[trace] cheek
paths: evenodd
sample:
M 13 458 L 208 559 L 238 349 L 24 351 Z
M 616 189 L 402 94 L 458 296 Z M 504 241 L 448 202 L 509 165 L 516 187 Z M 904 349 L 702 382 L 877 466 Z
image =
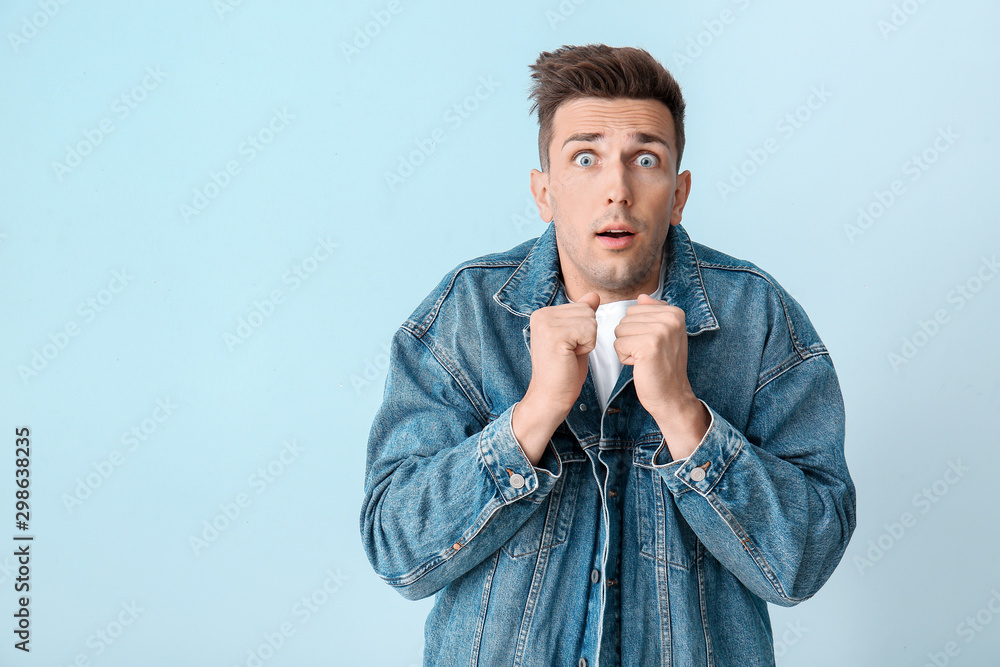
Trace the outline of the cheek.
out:
M 585 187 L 593 180 L 593 172 L 577 169 L 566 168 L 552 174 L 550 182 L 554 187 L 564 191 L 575 191 Z
M 551 191 L 554 197 L 561 198 L 567 202 L 572 201 L 568 196 L 576 193 L 579 189 L 579 184 L 566 177 L 562 177 L 557 180 L 553 180 L 551 187 Z
M 648 184 L 650 192 L 660 199 L 667 199 L 672 196 L 676 188 L 675 183 L 671 180 L 662 178 L 658 178 Z
M 650 190 L 648 201 L 655 210 L 662 211 L 669 211 L 672 207 L 674 199 L 674 188 L 669 185 L 660 185 Z
M 583 208 L 586 190 L 576 183 L 568 182 L 565 179 L 559 182 L 552 183 L 549 190 L 553 206 L 557 208 L 563 215 L 570 214 Z

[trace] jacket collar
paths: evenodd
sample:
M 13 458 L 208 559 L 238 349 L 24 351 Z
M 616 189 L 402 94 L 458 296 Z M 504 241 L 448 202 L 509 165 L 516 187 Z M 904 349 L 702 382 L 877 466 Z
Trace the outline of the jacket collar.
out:
M 568 302 L 560 280 L 560 270 L 554 225 L 550 222 L 547 229 L 537 240 L 527 255 L 508 280 L 493 296 L 496 302 L 516 315 L 526 317 L 539 308 Z M 667 273 L 661 298 L 669 304 L 685 311 L 687 333 L 691 336 L 720 328 L 706 294 L 693 244 L 681 225 L 670 226 L 664 246 L 667 252 Z

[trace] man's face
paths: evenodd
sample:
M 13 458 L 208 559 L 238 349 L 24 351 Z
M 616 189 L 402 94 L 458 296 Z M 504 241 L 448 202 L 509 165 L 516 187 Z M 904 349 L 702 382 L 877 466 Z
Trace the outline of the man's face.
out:
M 641 293 L 650 293 L 657 288 L 663 244 L 670 226 L 678 224 L 690 189 L 690 172 L 676 173 L 676 147 L 673 119 L 667 107 L 657 100 L 607 99 L 588 97 L 567 101 L 558 107 L 553 118 L 553 138 L 549 150 L 550 165 L 547 173 L 531 170 L 531 189 L 543 220 L 554 222 L 561 268 L 569 299 L 574 300 L 595 290 L 603 302 L 636 298 Z

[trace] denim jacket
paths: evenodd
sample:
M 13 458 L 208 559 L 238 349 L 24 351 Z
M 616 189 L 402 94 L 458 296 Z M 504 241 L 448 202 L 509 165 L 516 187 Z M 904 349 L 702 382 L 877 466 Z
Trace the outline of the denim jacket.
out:
M 814 595 L 838 565 L 855 527 L 855 491 L 843 454 L 845 409 L 831 357 L 799 304 L 761 268 L 691 241 L 682 226 L 671 227 L 665 243 L 667 270 L 662 299 L 685 312 L 688 337 L 688 374 L 693 393 L 708 406 L 712 424 L 693 454 L 673 462 L 656 423 L 636 399 L 630 366 L 625 365 L 606 409 L 602 410 L 589 374 L 575 407 L 556 431 L 536 467 L 525 457 L 511 430 L 512 406 L 523 397 L 531 376 L 529 315 L 538 308 L 568 302 L 561 281 L 553 225 L 545 233 L 510 250 L 463 263 L 445 277 L 394 335 L 384 397 L 370 432 L 361 527 L 363 545 L 375 571 L 409 600 L 437 594 L 425 627 L 425 665 L 743 667 L 775 664 L 767 602 L 789 607 Z

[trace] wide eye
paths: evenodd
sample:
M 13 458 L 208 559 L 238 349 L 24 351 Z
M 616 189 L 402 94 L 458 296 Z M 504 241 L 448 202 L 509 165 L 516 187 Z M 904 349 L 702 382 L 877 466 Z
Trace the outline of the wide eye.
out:
M 659 162 L 658 157 L 654 155 L 649 153 L 645 153 L 640 156 L 637 160 L 638 165 L 645 168 L 651 168 L 657 166 Z
M 594 165 L 594 157 L 591 153 L 587 152 L 579 152 L 574 158 L 574 163 L 582 167 L 588 167 Z

